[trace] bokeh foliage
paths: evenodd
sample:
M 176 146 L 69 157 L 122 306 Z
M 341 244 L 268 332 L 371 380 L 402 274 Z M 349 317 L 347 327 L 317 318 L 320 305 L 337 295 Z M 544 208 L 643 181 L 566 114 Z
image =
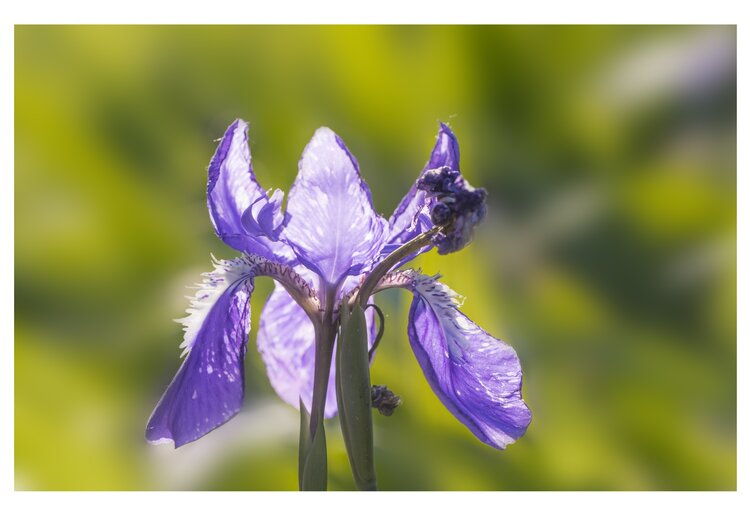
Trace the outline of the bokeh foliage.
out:
M 15 30 L 15 485 L 17 489 L 296 489 L 297 412 L 274 396 L 253 343 L 260 309 L 272 285 L 257 280 L 247 364 L 246 410 L 206 438 L 176 451 L 146 446 L 142 436 L 146 419 L 178 365 L 180 327 L 172 322 L 186 308 L 185 287 L 210 268 L 209 253 L 228 258 L 235 254 L 214 236 L 205 205 L 205 167 L 224 128 L 237 116 L 249 120 L 255 170 L 264 187 L 290 188 L 302 149 L 317 126 L 328 125 L 341 135 L 359 161 L 377 209 L 388 216 L 428 158 L 439 120 L 449 121 L 460 139 L 465 176 L 490 192 L 488 217 L 468 250 L 444 258 L 431 252 L 416 263 L 467 297 L 463 310 L 486 329 L 514 345 L 524 366 L 524 395 L 535 417 L 525 437 L 502 453 L 481 444 L 442 407 L 423 378 L 406 339 L 407 294 L 387 292 L 380 301 L 388 316 L 386 336 L 373 367 L 373 381 L 393 388 L 405 401 L 392 418 L 376 417 L 376 458 L 381 488 L 414 490 L 683 489 L 734 489 L 736 485 L 736 35 L 734 27 L 307 27 L 18 26 Z M 336 420 L 328 424 L 331 488 L 353 487 Z

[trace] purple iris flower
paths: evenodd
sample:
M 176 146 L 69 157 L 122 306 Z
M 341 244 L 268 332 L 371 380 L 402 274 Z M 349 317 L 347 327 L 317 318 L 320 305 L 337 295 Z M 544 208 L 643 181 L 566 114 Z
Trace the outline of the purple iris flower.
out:
M 373 210 L 369 188 L 360 175 L 358 164 L 341 139 L 329 128 L 318 128 L 299 161 L 299 173 L 289 195 L 286 211 L 282 212 L 283 192 L 262 190 L 252 170 L 246 122 L 238 119 L 228 127 L 208 167 L 208 210 L 218 236 L 242 255 L 230 260 L 214 260 L 214 270 L 206 274 L 184 317 L 183 362 L 148 421 L 145 438 L 152 443 L 172 442 L 176 448 L 197 439 L 231 419 L 241 408 L 244 392 L 244 360 L 250 325 L 250 300 L 256 276 L 270 276 L 276 284 L 261 313 L 257 344 L 273 388 L 288 404 L 314 412 L 313 395 L 316 371 L 316 341 L 324 321 L 335 321 L 340 300 L 366 290 L 368 297 L 387 288 L 402 287 L 413 294 L 407 331 L 411 346 L 431 388 L 451 413 L 485 443 L 501 450 L 524 434 L 532 416 L 521 396 L 522 372 L 517 355 L 509 345 L 493 337 L 459 311 L 459 296 L 435 277 L 396 268 L 435 245 L 441 254 L 458 250 L 468 244 L 474 227 L 485 215 L 485 190 L 472 188 L 459 172 L 459 144 L 449 127 L 441 123 L 435 146 L 425 168 L 388 221 Z M 328 393 L 319 411 L 329 418 L 337 413 L 334 362 L 322 377 Z M 367 327 L 370 348 L 375 343 L 375 323 L 368 309 Z

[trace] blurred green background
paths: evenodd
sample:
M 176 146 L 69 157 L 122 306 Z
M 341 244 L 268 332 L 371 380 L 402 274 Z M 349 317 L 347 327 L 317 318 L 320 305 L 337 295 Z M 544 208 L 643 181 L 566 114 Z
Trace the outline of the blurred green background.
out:
M 180 325 L 189 285 L 210 269 L 210 252 L 224 259 L 235 255 L 213 233 L 205 202 L 205 169 L 224 128 L 237 116 L 248 120 L 256 173 L 264 187 L 290 189 L 302 150 L 316 127 L 327 124 L 341 135 L 359 161 L 377 209 L 388 217 L 428 158 L 440 120 L 449 122 L 460 140 L 465 177 L 490 191 L 489 213 L 470 248 L 451 256 L 426 255 L 417 263 L 467 297 L 463 310 L 475 321 L 516 348 L 524 368 L 524 396 L 535 416 L 526 436 L 502 453 L 482 444 L 443 408 L 422 376 L 405 337 L 409 296 L 387 291 L 379 301 L 388 315 L 386 337 L 373 368 L 373 382 L 390 386 L 404 401 L 392 418 L 376 417 L 376 455 L 380 488 L 398 490 L 693 490 L 736 489 L 736 36 L 735 27 L 305 27 L 17 26 L 15 30 L 15 463 L 16 489 L 296 489 L 298 413 L 273 394 L 254 344 L 259 312 L 272 284 L 266 279 L 257 281 L 248 357 L 246 407 L 237 418 L 199 441 L 178 450 L 144 444 L 146 418 L 179 365 Z M 353 485 L 336 420 L 328 425 L 331 489 L 350 489 Z

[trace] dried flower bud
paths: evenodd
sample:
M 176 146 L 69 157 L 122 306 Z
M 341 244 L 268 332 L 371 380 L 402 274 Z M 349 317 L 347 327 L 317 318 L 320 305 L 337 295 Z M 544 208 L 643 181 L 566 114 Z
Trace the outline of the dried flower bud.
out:
M 395 410 L 401 403 L 400 397 L 396 395 L 385 386 L 383 385 L 373 385 L 371 391 L 372 407 L 378 410 L 383 416 L 391 416 Z
M 440 254 L 448 254 L 464 248 L 471 240 L 474 228 L 484 217 L 486 213 L 486 191 L 482 188 L 474 188 L 461 176 L 460 172 L 446 167 L 425 171 L 417 183 L 417 188 L 426 192 L 427 196 L 436 199 L 430 211 L 432 223 L 442 227 L 441 231 L 436 235 L 433 241 L 437 247 Z

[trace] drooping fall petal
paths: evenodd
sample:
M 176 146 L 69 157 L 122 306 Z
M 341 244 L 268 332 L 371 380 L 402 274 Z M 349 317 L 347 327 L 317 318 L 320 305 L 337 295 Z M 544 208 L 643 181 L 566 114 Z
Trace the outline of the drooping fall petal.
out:
M 412 278 L 409 288 L 414 294 L 409 316 L 408 333 L 413 351 L 432 389 L 453 415 L 466 426 L 483 442 L 498 449 L 503 449 L 524 434 L 532 416 L 521 396 L 522 374 L 520 363 L 516 353 L 509 345 L 493 337 L 458 310 L 455 293 L 434 278 L 410 271 Z
M 187 354 L 181 366 L 156 407 L 147 424 L 146 437 L 150 443 L 173 442 L 176 448 L 197 439 L 226 422 L 240 410 L 244 393 L 244 360 L 247 338 L 250 327 L 250 296 L 253 290 L 253 267 L 242 258 L 229 261 L 217 261 L 215 270 L 207 274 L 188 310 L 189 315 L 183 319 L 185 334 L 182 346 Z
M 309 411 L 312 404 L 315 350 L 315 336 L 313 324 L 305 313 L 292 299 L 284 288 L 277 284 L 265 304 L 261 314 L 257 340 L 258 349 L 266 365 L 266 369 L 271 385 L 283 400 L 294 407 L 298 407 L 300 398 Z M 335 362 L 331 366 L 324 417 L 329 418 L 337 414 L 337 404 L 335 388 Z M 369 349 L 373 346 L 377 331 L 372 310 L 368 309 L 365 313 L 368 330 Z M 343 291 L 347 291 L 357 283 L 356 277 L 350 277 L 345 281 Z M 309 278 L 311 274 L 298 267 L 300 274 Z

